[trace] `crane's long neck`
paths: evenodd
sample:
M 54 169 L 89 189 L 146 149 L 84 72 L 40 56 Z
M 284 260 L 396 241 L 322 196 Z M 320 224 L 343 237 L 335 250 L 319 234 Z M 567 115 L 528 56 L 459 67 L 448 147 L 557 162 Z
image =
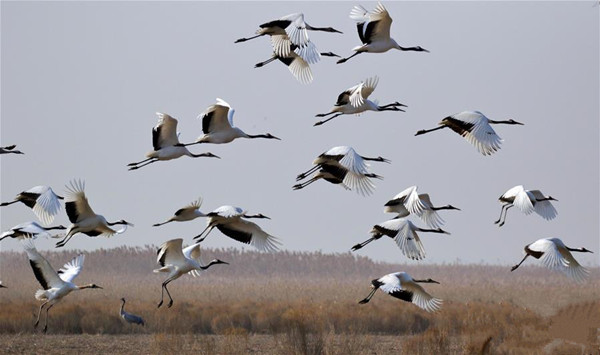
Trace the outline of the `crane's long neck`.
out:
M 305 22 L 305 26 L 307 30 L 318 31 L 331 32 L 338 33 L 342 34 L 343 32 L 337 30 L 331 27 L 313 27 L 306 23 Z
M 431 207 L 431 209 L 435 211 L 440 210 L 459 210 L 459 209 L 451 205 L 447 205 L 445 206 L 435 207 Z
M 439 233 L 442 234 L 451 234 L 439 228 L 437 229 L 432 229 L 416 228 L 416 230 L 423 232 Z
M 121 315 L 124 311 L 124 308 L 125 302 L 123 299 L 122 302 L 120 309 L 120 310 Z
M 63 230 L 67 228 L 61 225 L 58 226 L 52 227 L 42 227 L 43 229 L 48 230 Z
M 592 251 L 588 250 L 585 248 L 571 248 L 567 247 L 566 246 L 567 250 L 574 252 L 587 252 L 592 253 Z
M 419 280 L 415 279 L 413 279 L 414 282 L 423 283 L 435 283 L 439 284 L 440 283 L 436 281 L 431 279 L 432 278 L 428 278 L 428 279 Z
M 272 138 L 269 135 L 265 134 L 261 134 L 255 135 L 245 134 L 244 137 L 247 138 L 253 139 L 256 138 Z
M 521 123 L 519 123 L 513 120 L 507 120 L 497 121 L 488 119 L 488 123 L 493 124 L 508 124 L 513 125 L 517 124 L 521 125 Z

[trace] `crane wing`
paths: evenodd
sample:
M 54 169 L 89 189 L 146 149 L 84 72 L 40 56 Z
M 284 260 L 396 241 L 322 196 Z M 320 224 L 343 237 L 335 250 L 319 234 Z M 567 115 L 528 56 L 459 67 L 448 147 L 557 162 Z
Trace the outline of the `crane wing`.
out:
M 205 134 L 228 130 L 233 127 L 233 116 L 235 111 L 228 103 L 217 97 L 217 103 L 208 107 L 205 111 L 197 117 L 202 119 L 202 125 L 203 133 Z
M 251 245 L 259 250 L 269 252 L 273 252 L 278 250 L 278 245 L 281 244 L 278 239 L 262 230 L 258 225 L 253 222 L 241 219 L 236 219 L 230 222 L 217 225 L 217 228 L 224 234 L 233 239 L 243 243 Z
M 343 157 L 339 160 L 339 164 L 351 172 L 357 174 L 365 174 L 369 173 L 368 169 L 368 165 L 362 157 L 351 147 L 336 147 L 329 150 L 325 155 L 330 155 L 334 156 L 339 155 L 344 151 Z M 341 151 L 337 154 L 336 148 Z
M 213 217 L 217 216 L 226 218 L 237 217 L 242 215 L 246 212 L 244 210 L 238 207 L 231 206 L 227 205 L 219 207 L 218 208 L 208 214 L 209 217 Z
M 174 118 L 169 115 L 164 113 L 156 112 L 158 117 L 158 121 L 157 125 L 153 129 L 153 147 L 156 152 L 162 148 L 163 148 L 179 144 L 177 133 L 177 125 L 178 121 Z
M 203 264 L 201 258 L 201 250 L 200 243 L 196 243 L 185 248 L 182 250 L 184 256 L 190 259 L 192 259 L 199 263 L 201 265 Z M 200 276 L 201 270 L 193 269 L 195 270 L 190 271 L 189 274 L 194 277 Z
M 497 151 L 500 147 L 502 140 L 496 133 L 489 123 L 488 118 L 478 111 L 467 111 L 451 116 L 455 119 L 472 125 L 471 131 L 465 130 L 462 134 L 464 138 L 478 149 L 478 151 L 484 155 L 490 155 Z
M 372 194 L 375 188 L 375 186 L 369 177 L 362 174 L 358 174 L 351 171 L 348 171 L 344 177 L 343 181 L 343 185 L 344 185 L 351 190 L 357 191 L 359 193 L 364 196 L 367 196 Z
M 384 6 L 379 2 L 373 11 L 369 12 L 363 7 L 359 5 L 353 8 L 350 14 L 350 18 L 356 21 L 359 36 L 363 44 L 368 44 L 372 42 L 385 41 L 390 38 L 390 29 L 392 20 Z
M 307 62 L 309 64 L 314 64 L 320 61 L 321 56 L 313 42 L 309 41 L 305 44 L 295 48 L 294 52 Z
M 420 215 L 419 214 L 420 219 L 430 227 L 434 228 L 438 228 L 445 223 L 441 216 L 434 210 L 432 208 L 433 205 L 428 194 L 419 194 L 419 198 L 425 207 Z
M 395 227 L 398 232 L 394 239 L 394 240 L 405 256 L 414 260 L 420 260 L 425 257 L 425 253 L 423 245 L 418 235 L 414 229 L 414 225 L 410 221 L 403 218 L 392 220 L 387 222 L 392 222 L 396 221 Z M 393 223 L 389 223 L 388 226 L 393 226 Z
M 76 223 L 88 218 L 97 216 L 96 215 L 90 206 L 84 191 L 85 187 L 85 182 L 81 180 L 73 180 L 66 186 L 67 192 L 65 198 L 65 209 L 71 223 Z
M 64 283 L 57 273 L 43 256 L 39 253 L 30 239 L 25 239 L 22 243 L 25 250 L 28 256 L 34 275 L 44 290 L 47 290 L 51 288 L 60 288 Z
M 33 210 L 36 215 L 45 225 L 49 225 L 53 221 L 55 216 L 60 209 L 60 203 L 57 195 L 53 191 L 50 187 L 46 186 L 37 186 L 25 192 L 34 193 L 39 195 L 34 206 L 33 205 Z
M 534 208 L 532 201 L 533 196 L 527 191 L 523 189 L 516 194 L 513 203 L 515 206 L 525 214 L 528 215 L 533 212 Z
M 361 95 L 363 99 L 367 99 L 375 89 L 377 87 L 378 81 L 379 80 L 377 76 L 369 78 L 368 77 L 365 81 L 361 91 Z
M 402 203 L 410 213 L 420 216 L 426 207 L 421 200 L 417 191 L 418 187 L 415 185 L 407 188 L 396 195 L 390 202 L 395 201 Z
M 282 34 L 278 35 L 276 34 L 270 36 L 271 43 L 273 48 L 273 51 L 277 57 L 288 57 L 290 54 L 292 43 L 287 35 Z
M 312 82 L 313 78 L 312 72 L 308 63 L 300 56 L 294 52 L 290 56 L 282 58 L 277 58 L 282 62 L 287 65 L 289 70 L 296 79 L 303 84 L 307 84 Z
M 157 263 L 163 267 L 167 265 L 176 265 L 184 261 L 185 257 L 182 250 L 182 245 L 183 239 L 177 238 L 166 242 L 161 245 L 157 252 Z
M 420 285 L 413 281 L 408 282 L 402 282 L 401 284 L 404 289 L 412 294 L 412 303 L 416 305 L 420 308 L 425 310 L 428 312 L 434 312 L 439 310 L 441 306 L 443 301 L 441 299 L 435 298 L 425 291 Z
M 62 268 L 57 271 L 58 275 L 63 281 L 67 282 L 71 282 L 78 276 L 81 271 L 83 267 L 85 256 L 84 254 L 80 254 L 75 257 L 69 262 L 65 264 Z
M 586 281 L 589 274 L 589 271 L 578 263 L 569 250 L 565 248 L 561 248 L 557 250 L 559 251 L 564 261 L 566 262 L 566 266 L 560 268 L 568 277 L 574 280 L 579 283 Z
M 286 20 L 291 22 L 285 29 L 287 35 L 290 39 L 293 44 L 300 46 L 304 45 L 309 42 L 308 33 L 302 12 L 281 17 L 280 20 Z
M 51 234 L 47 231 L 39 226 L 36 222 L 26 222 L 13 227 L 9 232 L 3 233 L 3 237 L 7 236 L 15 232 L 20 234 L 24 234 L 24 237 L 31 238 L 37 238 L 38 236 L 51 237 Z
M 531 190 L 529 191 L 536 202 L 534 203 L 533 207 L 535 212 L 543 218 L 547 220 L 551 220 L 555 218 L 558 214 L 551 201 L 547 200 L 541 201 L 537 201 L 546 198 L 540 190 Z

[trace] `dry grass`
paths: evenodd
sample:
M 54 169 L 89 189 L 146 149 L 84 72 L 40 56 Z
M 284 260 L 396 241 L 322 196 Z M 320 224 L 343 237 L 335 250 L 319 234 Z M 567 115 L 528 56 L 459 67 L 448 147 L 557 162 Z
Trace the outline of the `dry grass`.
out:
M 156 309 L 163 275 L 153 275 L 155 248 L 120 248 L 115 250 L 102 250 L 87 254 L 85 268 L 77 280 L 82 283 L 95 282 L 105 290 L 86 290 L 72 294 L 50 311 L 49 333 L 64 335 L 60 337 L 49 336 L 40 339 L 88 339 L 84 334 L 109 335 L 112 342 L 119 344 L 127 339 L 146 339 L 142 353 L 187 352 L 235 354 L 252 352 L 302 354 L 353 354 L 376 353 L 431 354 L 564 354 L 597 353 L 600 345 L 600 278 L 597 270 L 593 270 L 590 282 L 579 285 L 539 267 L 525 267 L 512 274 L 507 267 L 488 266 L 434 265 L 412 266 L 377 263 L 348 254 L 290 253 L 265 254 L 232 250 L 206 250 L 205 259 L 218 258 L 230 262 L 229 266 L 216 266 L 198 278 L 186 276 L 171 283 L 169 288 L 175 300 L 173 307 Z M 35 331 L 32 325 L 39 303 L 32 297 L 38 286 L 24 253 L 1 253 L 3 282 L 11 288 L 0 290 L 0 333 L 3 339 L 27 339 Z M 427 285 L 428 291 L 445 300 L 441 313 L 429 314 L 409 304 L 379 293 L 367 306 L 357 304 L 369 291 L 369 280 L 390 272 L 404 270 L 420 278 L 432 277 L 442 285 Z M 118 316 L 121 296 L 128 299 L 127 310 L 145 318 L 147 327 L 126 325 Z M 69 260 L 76 252 L 47 253 L 48 260 L 57 268 Z M 24 341 L 22 347 L 8 351 L 28 352 L 33 349 Z M 128 353 L 128 344 L 116 345 L 116 352 Z M 78 344 L 62 343 L 75 353 Z M 99 353 L 104 347 L 97 345 L 92 348 Z M 83 334 L 74 338 L 71 334 Z

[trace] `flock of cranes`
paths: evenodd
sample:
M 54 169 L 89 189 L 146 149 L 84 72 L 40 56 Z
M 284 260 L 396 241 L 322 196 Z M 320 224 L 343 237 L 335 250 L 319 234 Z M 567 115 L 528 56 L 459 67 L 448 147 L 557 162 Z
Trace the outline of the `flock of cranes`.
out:
M 112 223 L 92 210 L 85 193 L 85 183 L 81 180 L 71 180 L 67 186 L 64 198 L 47 186 L 37 186 L 20 193 L 11 201 L 0 204 L 6 206 L 21 202 L 31 209 L 44 226 L 34 222 L 22 223 L 1 234 L 0 241 L 9 238 L 21 240 L 30 262 L 35 277 L 42 287 L 34 296 L 42 302 L 34 326 L 39 324 L 41 312 L 45 308 L 44 332 L 47 328 L 49 310 L 71 291 L 103 288 L 94 284 L 79 286 L 72 283 L 82 270 L 85 256 L 80 254 L 56 271 L 36 249 L 32 241 L 38 237 L 60 238 L 55 247 L 64 247 L 74 235 L 82 233 L 90 237 L 108 237 L 125 232 L 132 224 L 122 219 Z M 206 217 L 206 228 L 193 239 L 197 242 L 184 248 L 182 238 L 165 241 L 157 251 L 157 264 L 161 265 L 153 272 L 167 274 L 161 286 L 161 297 L 158 307 L 162 307 L 165 292 L 169 300 L 167 307 L 171 307 L 174 302 L 167 285 L 187 273 L 194 276 L 214 265 L 229 263 L 216 259 L 204 265 L 201 260 L 201 244 L 215 227 L 225 236 L 265 252 L 276 252 L 282 241 L 265 231 L 250 219 L 270 219 L 261 213 L 251 214 L 239 207 L 225 205 L 206 213 L 200 210 L 203 200 L 199 199 L 179 209 L 167 220 L 152 225 L 158 227 L 171 222 L 184 222 Z M 203 134 L 192 143 L 180 143 L 177 129 L 178 120 L 165 113 L 158 113 L 158 122 L 152 130 L 152 151 L 146 154 L 146 159 L 128 164 L 129 170 L 135 170 L 156 162 L 176 159 L 183 156 L 221 158 L 209 152 L 194 154 L 186 147 L 204 143 L 225 144 L 239 138 L 281 140 L 270 133 L 248 134 L 233 124 L 234 108 L 218 97 L 216 102 L 199 115 Z M 425 258 L 425 248 L 418 233 L 451 234 L 441 228 L 445 222 L 438 212 L 442 210 L 461 210 L 451 205 L 435 206 L 428 193 L 418 193 L 417 186 L 411 186 L 390 199 L 384 206 L 384 212 L 396 214 L 394 218 L 372 226 L 370 238 L 350 248 L 355 251 L 384 236 L 391 237 L 407 258 L 417 260 Z M 296 13 L 262 24 L 253 37 L 237 39 L 238 43 L 265 36 L 270 36 L 273 52 L 271 58 L 255 66 L 261 67 L 275 60 L 281 61 L 301 83 L 310 83 L 313 79 L 310 65 L 319 62 L 321 56 L 340 57 L 332 52 L 320 52 L 308 36 L 308 31 L 341 32 L 331 27 L 314 27 L 305 23 L 303 14 Z M 293 190 L 299 190 L 321 179 L 366 196 L 371 195 L 375 186 L 373 181 L 384 177 L 371 172 L 368 162 L 392 163 L 387 158 L 362 156 L 349 146 L 336 146 L 318 156 L 310 169 L 298 175 Z M 354 54 L 337 62 L 342 63 L 362 53 L 382 53 L 394 49 L 404 51 L 429 52 L 421 47 L 401 47 L 390 35 L 392 19 L 383 5 L 379 2 L 372 12 L 359 5 L 351 9 L 350 18 L 356 21 L 358 34 L 363 45 L 353 48 Z M 478 111 L 466 111 L 445 117 L 436 128 L 418 131 L 415 135 L 421 135 L 447 127 L 462 136 L 482 154 L 488 156 L 499 150 L 502 140 L 492 128 L 492 124 L 523 125 L 512 119 L 501 121 L 491 120 Z M 359 304 L 367 304 L 378 290 L 404 301 L 411 302 L 429 313 L 441 309 L 442 300 L 431 296 L 418 283 L 440 283 L 431 279 L 414 279 L 405 272 L 395 272 L 371 281 L 372 291 Z M 569 248 L 558 237 L 535 241 L 525 247 L 525 258 L 510 270 L 515 270 L 530 256 L 540 260 L 544 266 L 562 272 L 578 282 L 584 281 L 589 273 L 574 258 L 571 252 L 592 252 L 584 248 Z M 407 106 L 398 102 L 382 105 L 368 99 L 378 85 L 378 77 L 374 76 L 342 92 L 329 112 L 315 115 L 327 118 L 314 124 L 318 126 L 342 115 L 357 114 L 367 111 L 403 111 Z M 535 212 L 548 221 L 558 216 L 552 202 L 557 200 L 537 190 L 527 190 L 517 185 L 500 196 L 502 207 L 500 217 L 495 223 L 501 226 L 505 223 L 508 209 L 515 206 L 525 214 Z M 128 323 L 145 325 L 143 318 L 124 311 L 125 301 L 122 297 L 119 314 Z M 63 199 L 70 226 L 50 226 L 61 207 Z M 0 154 L 23 154 L 12 145 L 0 148 Z M 417 216 L 428 228 L 418 227 L 410 218 Z M 51 230 L 66 230 L 65 234 L 51 234 Z

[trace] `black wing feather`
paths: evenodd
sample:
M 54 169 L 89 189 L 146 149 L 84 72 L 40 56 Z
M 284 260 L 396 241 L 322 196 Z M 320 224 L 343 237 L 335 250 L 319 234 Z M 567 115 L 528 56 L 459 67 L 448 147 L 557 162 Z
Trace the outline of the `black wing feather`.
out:
M 66 202 L 65 205 L 65 209 L 69 219 L 71 223 L 76 223 L 78 219 L 79 215 L 78 215 L 75 202 Z
M 252 236 L 252 234 L 227 227 L 227 225 L 217 225 L 217 228 L 224 234 L 233 239 L 246 244 L 250 244 Z
M 43 276 L 43 273 L 41 269 L 34 260 L 30 260 L 30 264 L 32 268 L 34 274 L 36 278 L 44 290 L 48 290 L 50 288 L 47 283 Z

